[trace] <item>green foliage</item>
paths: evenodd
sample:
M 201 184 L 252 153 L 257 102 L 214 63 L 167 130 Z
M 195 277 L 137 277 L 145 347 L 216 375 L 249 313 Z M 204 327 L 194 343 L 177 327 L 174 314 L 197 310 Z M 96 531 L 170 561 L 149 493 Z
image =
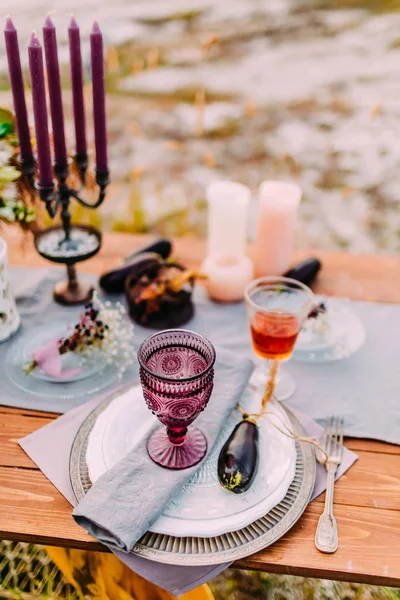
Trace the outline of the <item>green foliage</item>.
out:
M 14 132 L 15 126 L 13 113 L 10 110 L 0 107 L 0 139 L 5 137 Z
M 14 163 L 15 148 L 16 142 L 14 119 L 12 112 L 7 109 L 0 108 L 0 221 L 27 225 L 35 220 L 35 209 L 25 203 L 19 187 L 16 183 L 22 175 Z
M 17 180 L 21 175 L 21 173 L 14 167 L 10 165 L 1 165 L 0 168 L 0 186 L 5 183 L 8 183 Z M 1 123 L 0 126 L 1 128 Z

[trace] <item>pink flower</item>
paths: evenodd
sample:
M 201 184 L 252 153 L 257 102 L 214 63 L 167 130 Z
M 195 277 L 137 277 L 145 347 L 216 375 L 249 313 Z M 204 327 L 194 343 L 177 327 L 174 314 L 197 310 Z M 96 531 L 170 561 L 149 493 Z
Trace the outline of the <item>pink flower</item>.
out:
M 82 372 L 84 368 L 73 369 L 62 371 L 62 365 L 61 356 L 59 352 L 59 339 L 57 338 L 50 341 L 44 345 L 36 349 L 32 354 L 32 359 L 36 362 L 38 367 L 47 375 L 51 377 L 63 379 L 72 377 Z

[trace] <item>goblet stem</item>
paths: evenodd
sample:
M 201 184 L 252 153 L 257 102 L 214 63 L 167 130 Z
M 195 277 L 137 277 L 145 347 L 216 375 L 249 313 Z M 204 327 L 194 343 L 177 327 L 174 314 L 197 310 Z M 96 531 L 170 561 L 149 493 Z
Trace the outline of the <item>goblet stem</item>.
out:
M 167 432 L 170 443 L 175 446 L 181 446 L 185 444 L 186 440 L 186 435 L 188 430 L 186 426 L 182 428 L 167 428 Z
M 181 439 L 182 443 L 179 445 L 172 441 L 169 435 L 170 430 L 162 427 L 154 432 L 149 439 L 147 447 L 149 454 L 153 461 L 157 463 L 161 466 L 170 469 L 183 469 L 188 468 L 198 463 L 205 456 L 207 448 L 207 442 L 205 437 L 201 431 L 192 426 Z

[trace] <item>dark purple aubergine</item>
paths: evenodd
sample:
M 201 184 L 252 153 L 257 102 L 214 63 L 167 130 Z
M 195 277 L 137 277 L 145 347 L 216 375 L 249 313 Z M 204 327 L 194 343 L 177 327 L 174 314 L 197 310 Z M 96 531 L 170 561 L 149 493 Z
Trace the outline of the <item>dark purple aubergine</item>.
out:
M 259 437 L 258 426 L 250 420 L 244 419 L 236 426 L 220 452 L 218 460 L 218 478 L 221 485 L 229 491 L 238 494 L 245 492 L 249 489 L 254 479 L 257 472 L 259 459 L 259 452 L 258 445 Z
M 316 258 L 310 258 L 301 262 L 292 268 L 287 271 L 283 276 L 294 279 L 304 284 L 309 286 L 313 282 L 322 266 L 320 260 Z
M 166 259 L 171 255 L 172 245 L 170 241 L 166 239 L 161 239 L 147 246 L 142 248 L 125 258 L 123 263 L 111 271 L 104 273 L 99 280 L 100 287 L 105 291 L 112 294 L 122 293 L 124 290 L 126 277 L 131 274 L 133 268 L 140 262 L 142 258 L 151 255 L 155 256 L 162 259 Z

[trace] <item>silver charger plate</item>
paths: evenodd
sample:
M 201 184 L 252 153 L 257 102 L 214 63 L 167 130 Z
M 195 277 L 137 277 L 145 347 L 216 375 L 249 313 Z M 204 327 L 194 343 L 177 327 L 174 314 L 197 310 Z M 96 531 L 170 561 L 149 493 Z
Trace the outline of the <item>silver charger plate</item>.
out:
M 160 533 L 147 532 L 132 549 L 132 553 L 157 562 L 170 564 L 195 566 L 219 564 L 244 558 L 274 543 L 292 528 L 304 511 L 310 499 L 315 484 L 316 467 L 314 450 L 311 444 L 296 442 L 296 461 L 295 474 L 284 499 L 280 502 L 265 515 L 247 526 L 235 531 L 212 537 L 179 537 Z M 103 402 L 89 415 L 80 428 L 72 445 L 70 459 L 70 482 L 75 497 L 78 503 L 92 486 L 86 461 L 86 455 L 89 435 L 98 417 L 112 398 Z M 299 436 L 307 435 L 298 419 L 285 407 L 294 432 Z

